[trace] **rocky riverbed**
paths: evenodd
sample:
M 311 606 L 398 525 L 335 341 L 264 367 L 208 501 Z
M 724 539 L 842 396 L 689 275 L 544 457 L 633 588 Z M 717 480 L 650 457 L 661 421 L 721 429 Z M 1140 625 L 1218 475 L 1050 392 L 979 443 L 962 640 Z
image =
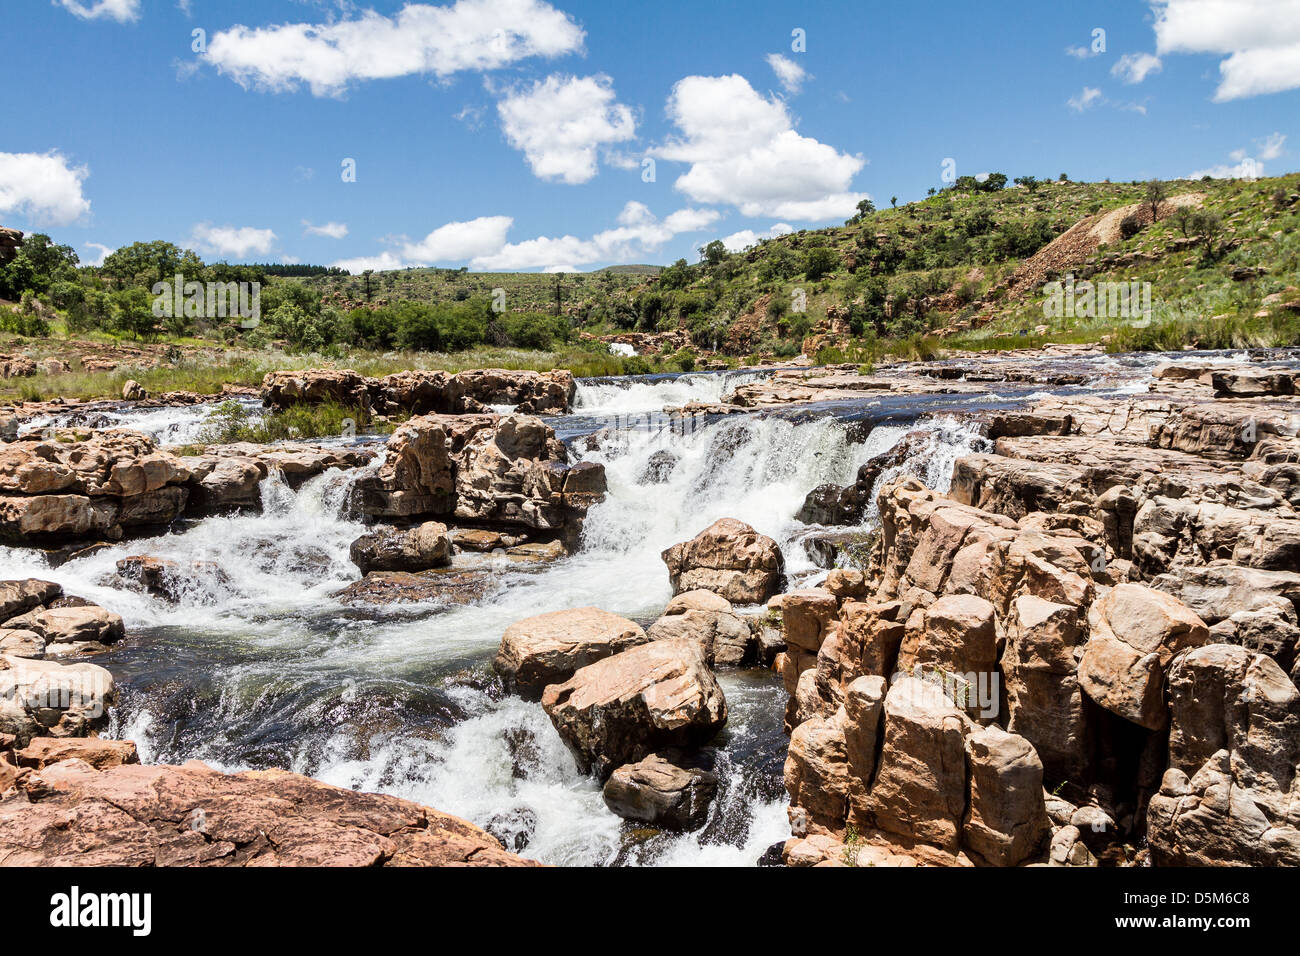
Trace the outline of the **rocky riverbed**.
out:
M 487 374 L 393 381 L 298 373 L 269 375 L 263 396 L 272 406 L 344 395 L 413 416 L 388 439 L 346 437 L 308 446 L 228 446 L 183 456 L 170 448 L 211 406 L 177 404 L 160 430 L 155 407 L 97 408 L 110 422 L 59 420 L 49 408 L 18 415 L 0 454 L 0 577 L 10 579 L 0 631 L 6 701 L 0 719 L 0 856 L 21 862 L 269 862 L 504 863 L 519 856 L 552 864 L 1099 865 L 1300 862 L 1296 802 L 1300 572 L 1300 362 L 1289 353 L 1120 356 L 1069 348 L 1049 354 L 976 356 L 874 370 L 799 368 L 591 382 Z M 278 857 L 246 835 L 251 815 L 267 814 L 299 842 L 274 840 Z M 239 799 L 256 808 L 196 836 L 187 821 Z M 293 817 L 270 796 L 290 779 L 305 795 Z M 94 801 L 66 833 L 44 823 Z

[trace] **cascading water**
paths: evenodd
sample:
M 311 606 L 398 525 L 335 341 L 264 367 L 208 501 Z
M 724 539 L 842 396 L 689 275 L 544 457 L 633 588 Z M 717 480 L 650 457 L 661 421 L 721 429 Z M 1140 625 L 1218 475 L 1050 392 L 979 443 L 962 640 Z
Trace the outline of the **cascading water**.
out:
M 580 382 L 575 401 L 575 414 L 622 415 L 661 411 L 666 407 L 679 407 L 690 402 L 718 402 L 741 385 L 769 377 L 771 372 L 759 370 L 745 370 L 733 372 L 709 373 L 691 373 L 679 375 L 587 380 Z
M 99 428 L 130 428 L 144 433 L 155 439 L 161 445 L 184 445 L 199 441 L 207 425 L 207 418 L 219 403 L 205 403 L 196 405 L 141 408 L 124 406 L 89 410 L 76 408 L 60 413 L 33 417 L 22 424 L 24 430 L 71 426 Z M 235 400 L 252 417 L 263 413 L 258 399 L 242 398 Z
M 676 424 L 639 415 L 635 429 L 605 429 L 579 453 L 606 466 L 610 493 L 587 517 L 583 551 L 542 568 L 498 567 L 487 592 L 469 605 L 442 601 L 374 607 L 349 606 L 334 595 L 360 576 L 348 557 L 348 545 L 366 529 L 345 515 L 351 474 L 328 472 L 293 491 L 276 476 L 265 480 L 262 514 L 207 518 L 181 533 L 118 544 L 50 568 L 30 551 L 0 548 L 0 577 L 42 576 L 124 615 L 131 639 L 99 660 L 115 674 L 122 696 L 109 733 L 135 740 L 145 762 L 178 762 L 195 757 L 227 771 L 280 765 L 343 786 L 392 793 L 458 814 L 488 828 L 526 855 L 556 864 L 753 864 L 766 847 L 788 836 L 781 772 L 786 742 L 781 726 L 785 695 L 778 676 L 764 670 L 718 672 L 732 716 L 714 745 L 721 790 L 703 830 L 683 835 L 661 833 L 644 840 L 605 807 L 596 781 L 581 775 L 539 705 L 501 694 L 488 664 L 510 622 L 546 611 L 594 605 L 647 622 L 659 614 L 671 594 L 660 552 L 723 517 L 740 518 L 781 543 L 792 575 L 815 570 L 795 538 L 803 527 L 792 517 L 809 490 L 823 483 L 849 484 L 862 463 L 900 439 L 908 427 L 882 425 L 863 444 L 850 441 L 851 427 L 829 416 L 798 421 L 745 416 Z M 175 561 L 185 580 L 172 601 L 133 589 L 117 576 L 116 561 L 139 553 Z M 700 400 L 721 392 L 721 376 L 697 376 L 679 400 Z M 617 414 L 598 404 L 588 409 L 598 417 Z

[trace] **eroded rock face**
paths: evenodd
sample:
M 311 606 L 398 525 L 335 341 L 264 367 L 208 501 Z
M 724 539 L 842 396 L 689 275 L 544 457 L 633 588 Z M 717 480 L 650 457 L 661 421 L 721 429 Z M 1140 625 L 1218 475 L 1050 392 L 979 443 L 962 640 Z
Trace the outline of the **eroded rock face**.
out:
M 1169 716 L 1164 700 L 1164 671 L 1176 653 L 1209 642 L 1207 625 L 1176 598 L 1137 584 L 1118 585 L 1090 611 L 1090 638 L 1083 651 L 1078 670 L 1080 686 L 1089 697 L 1108 710 L 1150 730 L 1159 730 L 1166 725 Z
M 643 629 L 633 621 L 595 607 L 586 607 L 543 614 L 516 622 L 508 627 L 492 665 L 508 690 L 530 699 L 540 699 L 547 685 L 558 684 L 570 679 L 578 669 L 644 643 L 649 639 Z
M 606 484 L 603 467 L 594 463 L 569 464 L 566 448 L 540 419 L 523 415 L 427 415 L 402 424 L 389 440 L 383 463 L 374 473 L 362 476 L 356 483 L 356 508 L 369 518 L 383 520 L 445 517 L 476 524 L 557 533 L 575 545 L 588 507 L 603 499 Z
M 30 436 L 0 445 L 0 539 L 31 546 L 93 537 L 119 538 L 132 529 L 166 527 L 182 513 L 186 503 L 189 472 L 179 458 L 158 451 L 152 439 L 130 430 L 93 431 L 57 428 L 46 437 Z
M 706 761 L 678 750 L 669 749 L 616 769 L 604 786 L 603 795 L 606 805 L 620 817 L 665 829 L 683 831 L 698 829 L 707 821 L 709 810 L 718 788 L 718 778 Z
M 568 370 L 544 372 L 495 369 L 474 369 L 452 375 L 444 371 L 407 370 L 379 378 L 368 378 L 349 370 L 279 370 L 266 375 L 261 392 L 264 405 L 280 410 L 294 405 L 333 402 L 368 412 L 411 415 L 481 413 L 490 411 L 490 406 L 510 405 L 523 414 L 562 414 L 570 410 L 577 384 Z
M 109 707 L 116 701 L 116 691 L 112 675 L 102 667 L 85 663 L 69 664 L 4 655 L 0 659 L 0 734 L 13 734 L 21 747 L 35 737 L 83 737 L 107 724 Z
M 531 863 L 506 851 L 496 839 L 464 820 L 395 797 L 358 793 L 277 769 L 226 775 L 193 760 L 183 766 L 143 766 L 127 762 L 98 769 L 79 757 L 32 769 L 12 795 L 0 800 L 0 858 L 19 866 L 303 866 L 517 866 Z
M 103 650 L 125 637 L 122 617 L 85 600 L 65 596 L 59 584 L 33 579 L 0 582 L 0 652 L 15 658 L 39 659 Z
M 566 682 L 545 687 L 542 698 L 543 707 L 573 755 L 580 771 L 593 772 L 604 781 L 617 766 L 635 762 L 662 747 L 695 748 L 707 742 L 727 721 L 726 699 L 695 644 L 680 640 L 655 640 L 581 668 Z
M 653 640 L 682 639 L 695 643 L 701 650 L 709 666 L 741 666 L 752 662 L 756 655 L 757 641 L 748 623 L 733 613 L 731 602 L 710 591 L 694 590 L 679 594 L 672 599 L 661 617 L 649 628 L 648 637 Z
M 877 828 L 911 839 L 918 839 L 953 853 L 959 846 L 966 801 L 966 737 L 975 727 L 935 684 L 909 677 L 895 681 L 884 700 L 885 723 L 883 747 L 880 754 L 876 780 L 867 799 L 866 810 Z
M 385 529 L 364 535 L 352 542 L 349 551 L 352 562 L 365 574 L 372 571 L 420 571 L 450 565 L 452 556 L 452 546 L 447 527 L 439 522 L 429 521 L 407 529 Z
M 1047 847 L 1052 835 L 1052 826 L 1046 810 L 1043 786 L 1043 767 L 1033 746 L 1024 738 L 993 725 L 973 731 L 966 739 L 970 776 L 970 805 L 963 825 L 962 839 L 965 846 L 992 865 L 1013 866 L 1038 857 Z
M 689 541 L 675 545 L 663 552 L 674 594 L 699 589 L 713 591 L 735 604 L 752 604 L 764 602 L 779 590 L 784 571 L 784 559 L 775 541 L 737 519 L 723 518 Z

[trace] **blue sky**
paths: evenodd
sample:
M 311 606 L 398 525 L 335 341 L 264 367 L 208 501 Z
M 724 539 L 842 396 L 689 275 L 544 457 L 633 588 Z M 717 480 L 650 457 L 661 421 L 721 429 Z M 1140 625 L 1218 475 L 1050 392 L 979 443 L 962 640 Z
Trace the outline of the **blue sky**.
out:
M 1283 173 L 1300 167 L 1300 0 L 1110 0 L 1096 3 L 1020 2 L 595 3 L 584 0 L 446 0 L 424 3 L 305 0 L 7 0 L 0 54 L 11 80 L 0 131 L 0 225 L 49 232 L 92 263 L 123 243 L 160 238 L 197 249 L 208 261 L 295 261 L 349 266 L 466 265 L 474 269 L 591 269 L 618 262 L 669 262 L 718 237 L 737 248 L 773 232 L 838 223 L 868 194 L 880 205 L 922 197 L 949 170 L 1088 179 Z M 343 181 L 346 159 L 355 160 L 355 181 Z

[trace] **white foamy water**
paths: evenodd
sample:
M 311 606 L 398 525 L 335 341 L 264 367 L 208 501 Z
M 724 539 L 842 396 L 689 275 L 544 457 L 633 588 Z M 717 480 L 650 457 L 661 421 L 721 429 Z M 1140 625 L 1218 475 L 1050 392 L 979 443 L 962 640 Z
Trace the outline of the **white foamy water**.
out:
M 72 409 L 64 413 L 34 417 L 23 422 L 22 431 L 52 427 L 79 426 L 99 428 L 131 428 L 149 435 L 160 445 L 181 445 L 194 443 L 200 440 L 210 415 L 221 403 L 214 403 L 139 409 L 126 406 L 101 410 Z M 237 400 L 250 415 L 256 416 L 262 413 L 259 400 L 246 398 Z
M 628 840 L 623 822 L 605 807 L 596 781 L 581 775 L 539 704 L 499 695 L 487 666 L 506 627 L 521 617 L 591 604 L 646 621 L 658 615 L 671 594 L 660 552 L 723 517 L 739 518 L 781 543 L 791 575 L 815 570 L 796 537 L 807 529 L 793 519 L 807 492 L 822 483 L 849 484 L 863 462 L 892 446 L 917 425 L 878 427 L 865 443 L 851 443 L 847 426 L 829 417 L 795 423 L 778 418 L 730 417 L 680 433 L 667 428 L 608 431 L 584 457 L 605 464 L 610 493 L 588 514 L 582 552 L 543 568 L 500 567 L 480 599 L 459 607 L 444 600 L 357 610 L 333 596 L 360 575 L 347 556 L 349 544 L 366 529 L 345 514 L 352 473 L 329 472 L 293 491 L 275 476 L 264 481 L 262 514 L 208 518 L 179 534 L 117 544 L 52 569 L 33 551 L 0 548 L 0 577 L 42 576 L 124 615 L 132 637 L 106 662 L 123 686 L 123 701 L 110 732 L 135 739 L 148 763 L 199 758 L 225 770 L 281 765 L 344 786 L 395 794 L 465 817 L 508 839 L 521 833 L 520 853 L 556 864 L 753 865 L 765 848 L 789 835 L 780 776 L 785 740 L 780 728 L 785 698 L 778 676 L 763 671 L 719 672 L 732 717 L 716 744 L 721 790 L 705 829 L 688 835 L 660 834 L 643 843 Z M 116 575 L 116 561 L 134 553 L 155 555 L 194 569 L 175 603 L 131 589 Z M 951 418 L 928 425 L 939 434 L 936 454 L 912 464 L 930 484 L 945 487 L 954 457 L 970 447 L 970 437 Z M 722 376 L 694 376 L 674 384 L 688 401 L 722 383 Z M 617 414 L 595 404 L 593 414 Z
M 666 407 L 679 407 L 690 402 L 718 402 L 741 385 L 768 377 L 770 373 L 765 371 L 746 370 L 737 372 L 684 374 L 679 376 L 649 380 L 645 378 L 608 379 L 579 381 L 574 406 L 575 414 L 621 415 L 661 411 Z

